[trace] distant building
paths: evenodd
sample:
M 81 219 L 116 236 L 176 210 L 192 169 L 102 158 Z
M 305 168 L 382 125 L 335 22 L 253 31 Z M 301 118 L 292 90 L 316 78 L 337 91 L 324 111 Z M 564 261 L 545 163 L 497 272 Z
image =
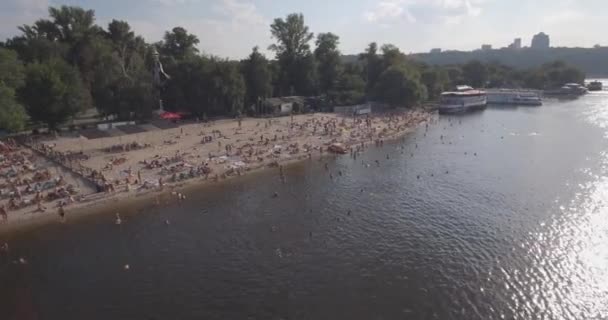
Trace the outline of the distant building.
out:
M 531 44 L 531 48 L 536 49 L 548 49 L 550 46 L 550 39 L 548 35 L 543 32 L 540 33 L 535 35 L 532 40 Z
M 508 48 L 518 50 L 522 48 L 521 43 L 522 45 L 522 41 L 521 38 L 516 38 L 512 44 L 510 44 Z
M 433 54 L 437 54 L 442 52 L 442 49 L 440 48 L 434 48 L 430 50 L 430 53 Z
M 487 44 L 483 44 L 481 47 L 481 50 L 485 51 L 492 50 L 492 45 Z

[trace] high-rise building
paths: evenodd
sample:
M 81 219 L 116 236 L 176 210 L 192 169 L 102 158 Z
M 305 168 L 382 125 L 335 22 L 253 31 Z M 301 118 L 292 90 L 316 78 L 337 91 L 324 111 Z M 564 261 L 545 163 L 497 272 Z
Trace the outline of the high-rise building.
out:
M 531 48 L 536 49 L 546 49 L 550 47 L 550 39 L 548 35 L 543 32 L 540 33 L 535 35 L 532 40 L 531 47 Z
M 521 49 L 521 45 L 522 41 L 521 38 L 516 38 L 513 43 L 513 48 L 516 49 Z
M 430 53 L 433 54 L 437 54 L 442 52 L 442 49 L 440 48 L 434 48 L 430 50 Z
M 485 51 L 492 50 L 492 45 L 487 44 L 483 44 L 481 47 L 481 50 Z
M 513 42 L 513 43 L 508 46 L 509 49 L 514 49 L 516 50 L 521 49 L 521 38 L 515 38 Z

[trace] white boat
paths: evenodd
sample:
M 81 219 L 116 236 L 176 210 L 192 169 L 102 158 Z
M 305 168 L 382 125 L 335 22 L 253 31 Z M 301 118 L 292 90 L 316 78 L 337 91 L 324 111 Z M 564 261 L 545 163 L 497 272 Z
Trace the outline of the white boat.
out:
M 538 106 L 542 105 L 542 99 L 539 93 L 535 91 L 528 90 L 508 89 L 490 89 L 486 90 L 487 100 L 487 104 L 519 105 L 534 106 Z
M 470 110 L 481 109 L 485 108 L 487 104 L 487 97 L 485 91 L 477 90 L 467 86 L 459 86 L 456 91 L 442 93 L 439 109 L 439 113 L 453 113 L 462 112 Z

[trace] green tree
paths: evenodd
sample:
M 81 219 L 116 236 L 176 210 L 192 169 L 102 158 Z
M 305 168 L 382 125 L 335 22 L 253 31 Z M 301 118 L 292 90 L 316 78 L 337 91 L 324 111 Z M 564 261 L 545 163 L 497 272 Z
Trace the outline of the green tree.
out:
M 24 83 L 24 71 L 22 62 L 18 58 L 16 52 L 8 49 L 0 48 L 0 83 L 3 83 L 6 87 L 15 89 L 21 87 Z
M 262 99 L 272 96 L 272 76 L 268 61 L 265 56 L 258 51 L 258 47 L 254 47 L 252 52 L 247 59 L 242 61 L 241 66 L 241 70 L 245 84 L 246 89 L 245 102 L 246 107 L 256 106 L 251 110 L 255 113 L 260 112 L 259 108 Z
M 223 60 L 211 57 L 193 56 L 178 62 L 173 70 L 174 74 L 166 89 L 165 96 L 167 109 L 176 111 L 187 110 L 198 116 L 209 115 L 234 115 L 243 111 L 245 95 L 245 83 L 237 62 Z
M 215 61 L 213 70 L 211 75 L 212 79 L 212 86 L 214 109 L 218 114 L 238 115 L 243 113 L 244 101 L 246 91 L 245 87 L 245 83 L 242 75 L 239 71 L 239 66 L 236 62 L 225 60 L 218 60 L 220 61 Z
M 567 83 L 576 83 L 583 84 L 585 79 L 585 74 L 580 70 L 567 64 L 562 61 L 557 61 L 545 64 L 536 69 L 528 70 L 523 77 L 524 84 L 528 87 L 538 89 L 551 89 L 558 88 Z
M 196 55 L 199 52 L 196 46 L 200 41 L 196 35 L 190 34 L 182 27 L 176 27 L 169 31 L 165 32 L 164 40 L 161 44 L 161 52 L 163 55 L 172 57 L 177 60 L 182 60 L 190 56 Z
M 16 52 L 4 48 L 0 48 L 0 128 L 12 132 L 21 131 L 26 123 L 27 116 L 22 106 L 16 101 L 15 90 L 23 86 L 24 82 L 24 70 L 22 62 L 18 60 Z
M 319 88 L 321 92 L 326 94 L 334 88 L 341 72 L 341 54 L 338 49 L 339 41 L 339 37 L 332 33 L 322 33 L 317 35 L 316 46 L 314 53 L 317 62 L 319 82 Z
M 18 91 L 18 95 L 23 102 L 30 117 L 35 122 L 45 123 L 51 129 L 56 129 L 58 125 L 63 123 L 78 113 L 90 98 L 82 83 L 77 70 L 61 60 L 52 60 L 44 63 L 36 63 L 28 65 L 26 69 L 25 86 Z
M 328 94 L 328 98 L 333 105 L 351 105 L 363 103 L 365 99 L 365 92 L 366 84 L 364 80 L 361 76 L 362 72 L 361 68 L 357 64 L 346 64 L 342 73 L 340 74 L 335 86 Z
M 93 47 L 96 53 L 94 62 L 96 67 L 91 88 L 91 92 L 95 105 L 102 115 L 107 116 L 113 115 L 121 119 L 145 118 L 150 116 L 154 103 L 154 94 L 152 84 L 152 75 L 145 62 L 145 56 L 147 52 L 146 44 L 141 37 L 136 37 L 126 22 L 113 20 L 108 26 L 106 37 L 95 42 Z
M 180 110 L 189 110 L 193 113 L 199 116 L 206 114 L 211 115 L 212 111 L 213 97 L 213 92 L 211 92 L 212 80 L 211 75 L 213 63 L 208 57 L 192 56 L 182 61 L 175 62 L 170 71 L 172 78 L 167 84 L 163 96 L 165 108 L 169 110 L 179 111 Z
M 441 68 L 428 68 L 421 72 L 420 81 L 426 86 L 429 99 L 430 98 L 437 98 L 443 92 L 449 89 L 450 86 L 448 72 Z
M 314 35 L 305 24 L 303 14 L 289 14 L 286 19 L 278 18 L 271 24 L 271 35 L 277 42 L 268 48 L 275 52 L 279 67 L 279 94 L 283 95 L 300 94 L 309 94 L 313 93 L 315 88 L 314 59 L 310 51 L 309 43 Z
M 375 87 L 375 98 L 379 101 L 394 106 L 405 106 L 410 107 L 418 103 L 426 98 L 426 88 L 420 81 L 418 73 L 407 66 L 403 65 L 397 65 L 390 67 L 382 73 Z
M 45 61 L 51 59 L 62 59 L 66 57 L 70 47 L 67 44 L 59 42 L 59 34 L 53 23 L 47 20 L 40 20 L 35 22 L 33 26 L 26 25 L 18 27 L 22 34 L 7 40 L 6 47 L 15 50 L 18 54 L 21 60 L 27 63 Z
M 386 70 L 392 66 L 400 65 L 406 63 L 406 56 L 401 52 L 399 48 L 391 44 L 385 44 L 381 47 L 382 55 L 382 71 Z
M 485 87 L 488 80 L 488 73 L 486 65 L 485 65 L 478 60 L 473 60 L 462 66 L 464 81 L 465 79 L 466 83 L 474 87 Z
M 378 54 L 378 48 L 376 43 L 373 42 L 369 44 L 364 53 L 359 54 L 359 60 L 364 64 L 363 72 L 364 78 L 366 82 L 366 93 L 370 95 L 382 71 L 381 59 Z
M 462 68 L 459 66 L 449 66 L 445 67 L 445 71 L 446 71 L 450 82 L 450 86 L 453 87 L 464 84 L 465 82 L 463 75 Z
M 17 132 L 23 130 L 27 119 L 27 115 L 23 107 L 16 101 L 14 89 L 7 86 L 0 82 L 0 130 L 6 130 L 10 132 Z
M 95 42 L 102 38 L 103 32 L 101 28 L 95 24 L 95 15 L 93 10 L 84 10 L 83 8 L 72 6 L 62 6 L 58 8 L 54 7 L 49 7 L 49 12 L 52 22 L 43 22 L 49 25 L 49 29 L 56 30 L 58 41 L 67 44 L 69 48 L 66 58 L 68 63 L 77 67 L 80 72 L 80 76 L 83 81 L 86 88 L 89 89 L 94 76 L 95 68 L 95 57 L 96 53 L 93 47 Z M 89 108 L 93 106 L 89 102 L 83 108 Z M 54 28 L 51 24 L 54 24 Z

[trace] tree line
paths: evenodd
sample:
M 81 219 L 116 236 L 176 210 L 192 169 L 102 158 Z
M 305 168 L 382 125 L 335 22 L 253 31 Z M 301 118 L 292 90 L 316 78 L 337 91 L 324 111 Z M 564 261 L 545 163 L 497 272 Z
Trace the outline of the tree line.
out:
M 544 64 L 559 60 L 574 66 L 589 75 L 596 77 L 604 77 L 608 76 L 608 47 L 599 45 L 592 48 L 573 48 L 557 47 L 544 49 L 524 48 L 515 50 L 507 48 L 492 50 L 456 51 L 445 51 L 438 53 L 422 53 L 413 55 L 417 59 L 430 65 L 444 65 L 463 64 L 473 60 L 477 60 L 488 63 L 495 62 L 519 69 L 532 68 Z
M 542 88 L 561 85 L 566 82 L 583 82 L 585 77 L 582 72 L 561 62 L 557 62 L 526 70 L 518 70 L 496 63 L 469 62 L 463 65 L 432 66 L 411 58 L 394 45 L 370 43 L 355 61 L 345 62 L 339 49 L 340 37 L 332 33 L 311 33 L 302 14 L 292 14 L 274 20 L 269 29 L 275 42 L 269 48 L 275 55 L 270 60 L 255 47 L 249 56 L 239 62 L 202 53 L 197 48 L 200 39 L 180 26 L 165 33 L 162 42 L 147 43 L 133 31 L 127 21 L 112 20 L 105 29 L 95 24 L 94 11 L 71 6 L 49 8 L 49 17 L 18 28 L 22 33 L 0 44 L 0 128 L 10 131 L 20 131 L 29 122 L 35 126 L 44 125 L 53 130 L 64 124 L 84 110 L 96 108 L 102 117 L 123 120 L 150 119 L 161 97 L 167 110 L 185 111 L 199 117 L 254 114 L 265 98 L 296 95 L 319 97 L 325 107 L 356 104 L 368 101 L 376 101 L 392 106 L 413 106 L 429 99 L 436 99 L 441 92 L 462 83 L 478 87 L 499 86 Z M 159 53 L 167 78 L 160 86 L 153 81 L 154 52 Z

